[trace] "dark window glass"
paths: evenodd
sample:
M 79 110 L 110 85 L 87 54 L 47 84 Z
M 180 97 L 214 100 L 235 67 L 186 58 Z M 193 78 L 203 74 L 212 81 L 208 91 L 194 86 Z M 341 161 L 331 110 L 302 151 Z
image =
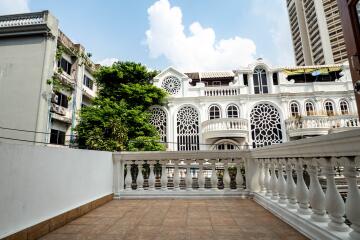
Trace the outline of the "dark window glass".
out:
M 243 77 L 244 85 L 247 86 L 248 86 L 248 74 L 244 74 Z
M 254 71 L 253 78 L 254 86 L 254 90 L 255 94 L 264 93 L 268 93 L 267 78 L 266 72 L 264 69 L 260 68 L 256 68 Z
M 63 145 L 65 144 L 65 132 L 53 129 L 51 129 L 50 144 Z
M 220 108 L 217 106 L 211 106 L 209 110 L 209 118 L 210 120 L 215 119 L 219 119 L 221 117 Z
M 276 72 L 277 73 L 273 73 L 273 85 L 278 85 L 278 73 Z
M 92 90 L 93 88 L 93 80 L 88 77 L 89 76 L 84 75 L 83 84 L 87 87 Z
M 71 70 L 72 64 L 63 58 L 61 58 L 58 62 L 58 67 L 60 68 L 69 75 L 71 75 Z
M 57 100 L 56 104 L 65 108 L 68 108 L 68 97 L 65 95 L 61 93 L 57 92 L 56 91 L 56 95 L 58 96 L 58 102 Z

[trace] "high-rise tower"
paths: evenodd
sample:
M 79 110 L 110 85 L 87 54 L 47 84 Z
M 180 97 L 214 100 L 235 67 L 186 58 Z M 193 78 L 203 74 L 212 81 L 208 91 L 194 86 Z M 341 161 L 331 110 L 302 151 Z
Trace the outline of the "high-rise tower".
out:
M 296 65 L 317 65 L 326 64 L 341 63 L 347 60 L 347 56 L 346 47 L 344 41 L 342 29 L 339 12 L 336 0 L 286 0 L 292 36 Z

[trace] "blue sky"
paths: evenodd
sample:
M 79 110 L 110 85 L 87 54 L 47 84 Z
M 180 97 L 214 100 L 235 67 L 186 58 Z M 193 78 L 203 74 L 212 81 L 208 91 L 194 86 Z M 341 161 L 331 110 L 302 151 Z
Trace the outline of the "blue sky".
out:
M 48 9 L 59 19 L 61 28 L 73 41 L 81 43 L 87 50 L 93 54 L 93 60 L 105 63 L 112 59 L 140 61 L 152 69 L 163 69 L 171 65 L 185 71 L 202 70 L 228 70 L 249 64 L 256 58 L 261 57 L 274 65 L 293 65 L 293 54 L 287 14 L 284 0 L 154 0 L 62 0 L 0 0 L 0 14 L 27 11 L 38 11 Z

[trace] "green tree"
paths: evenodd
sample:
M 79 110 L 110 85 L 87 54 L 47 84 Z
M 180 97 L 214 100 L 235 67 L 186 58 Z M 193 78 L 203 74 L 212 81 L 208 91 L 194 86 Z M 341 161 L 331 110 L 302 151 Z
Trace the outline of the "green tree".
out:
M 138 63 L 128 62 L 118 62 L 109 67 L 103 67 L 95 74 L 98 87 L 98 95 L 94 100 L 92 105 L 81 109 L 80 114 L 80 120 L 78 125 L 75 129 L 78 135 L 78 139 L 79 147 L 97 150 L 114 151 L 155 151 L 164 150 L 164 145 L 159 143 L 160 139 L 159 135 L 154 126 L 149 123 L 150 114 L 148 110 L 151 105 L 163 105 L 167 95 L 165 91 L 154 86 L 151 83 L 152 78 L 158 73 L 154 71 L 148 71 L 146 67 Z

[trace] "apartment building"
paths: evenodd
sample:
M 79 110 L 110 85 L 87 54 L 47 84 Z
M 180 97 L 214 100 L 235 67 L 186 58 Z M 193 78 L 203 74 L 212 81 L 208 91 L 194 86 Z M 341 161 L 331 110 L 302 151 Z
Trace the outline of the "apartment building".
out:
M 287 0 L 287 7 L 288 11 L 293 44 L 296 64 L 300 66 L 309 65 L 340 64 L 347 60 L 347 54 L 342 29 L 337 0 Z
M 82 45 L 73 43 L 59 28 L 58 20 L 47 11 L 32 13 L 0 16 L 0 130 L 0 142 L 17 142 L 33 144 L 68 145 L 74 144 L 75 140 L 73 129 L 76 125 L 77 121 L 78 110 L 82 107 L 90 104 L 96 93 L 96 86 L 94 82 L 93 74 L 97 66 L 90 60 L 90 56 Z

